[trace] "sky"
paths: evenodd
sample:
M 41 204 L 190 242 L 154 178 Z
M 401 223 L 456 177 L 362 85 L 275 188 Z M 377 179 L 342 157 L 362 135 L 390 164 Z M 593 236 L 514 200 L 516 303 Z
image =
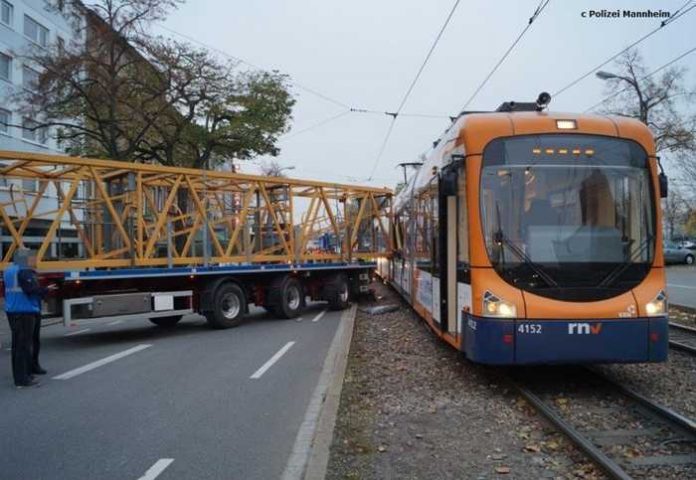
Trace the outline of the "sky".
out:
M 400 116 L 372 178 L 368 181 L 392 118 L 384 114 L 346 113 L 351 108 L 395 112 L 456 0 L 253 0 L 188 0 L 160 26 L 154 27 L 159 33 L 182 40 L 180 33 L 262 68 L 287 73 L 293 82 L 292 91 L 297 100 L 290 133 L 280 139 L 281 155 L 276 159 L 283 167 L 294 167 L 289 176 L 339 182 L 392 187 L 403 177 L 397 163 L 416 161 L 450 124 L 448 117 L 457 113 L 527 24 L 541 0 L 462 0 L 403 109 L 404 114 L 433 115 L 437 117 Z M 541 91 L 555 92 L 660 25 L 660 19 L 582 18 L 582 11 L 615 9 L 676 11 L 688 0 L 552 0 L 470 106 L 470 110 L 494 110 L 505 100 L 534 101 Z M 639 44 L 649 72 L 696 46 L 696 9 Z M 550 111 L 581 112 L 605 97 L 604 83 L 592 75 L 552 100 Z M 677 64 L 688 68 L 687 85 L 696 88 L 696 52 Z M 261 159 L 242 163 L 241 172 L 256 173 Z

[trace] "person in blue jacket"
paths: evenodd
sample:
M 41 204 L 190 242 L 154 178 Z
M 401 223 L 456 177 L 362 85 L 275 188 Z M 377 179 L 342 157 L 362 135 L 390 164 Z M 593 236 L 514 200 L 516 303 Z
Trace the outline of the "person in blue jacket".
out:
M 40 344 L 41 312 L 41 301 L 52 287 L 46 288 L 40 286 L 35 270 L 36 258 L 30 250 L 24 248 L 16 250 L 12 264 L 3 272 L 5 291 L 5 310 L 12 333 L 12 367 L 15 385 L 19 387 L 35 386 L 40 383 L 34 379 L 33 374 L 45 374 L 46 372 L 40 365 L 38 359 Z

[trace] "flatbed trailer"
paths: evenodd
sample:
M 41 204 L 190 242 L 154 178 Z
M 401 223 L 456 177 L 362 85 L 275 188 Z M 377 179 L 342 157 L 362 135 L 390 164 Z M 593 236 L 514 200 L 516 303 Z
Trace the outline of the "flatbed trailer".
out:
M 237 326 L 253 303 L 280 317 L 291 318 L 299 316 L 307 299 L 327 301 L 331 309 L 347 308 L 351 297 L 367 290 L 378 259 L 389 255 L 391 248 L 391 190 L 304 180 L 82 158 L 0 151 L 0 270 L 6 268 L 18 247 L 31 247 L 37 250 L 37 265 L 42 281 L 59 286 L 49 302 L 68 327 L 85 321 L 139 318 L 145 316 L 159 326 L 173 326 L 186 314 L 201 313 L 215 329 Z

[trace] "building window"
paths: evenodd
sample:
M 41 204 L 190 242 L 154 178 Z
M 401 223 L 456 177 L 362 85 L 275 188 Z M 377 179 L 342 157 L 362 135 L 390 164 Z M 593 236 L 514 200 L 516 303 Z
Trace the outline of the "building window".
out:
M 24 19 L 24 35 L 31 40 L 36 43 L 44 47 L 48 46 L 48 38 L 49 30 L 45 27 L 34 20 L 25 14 Z
M 8 26 L 12 25 L 14 9 L 12 4 L 4 0 L 0 1 L 0 22 Z
M 4 79 L 11 82 L 12 58 L 6 54 L 0 53 L 0 78 Z
M 39 79 L 40 75 L 37 71 L 25 65 L 23 68 L 23 81 L 22 85 L 24 89 L 33 92 L 37 91 L 39 83 Z
M 32 142 L 36 142 L 45 145 L 48 141 L 48 132 L 46 127 L 38 127 L 39 124 L 35 121 L 28 118 L 24 118 L 22 125 L 23 131 L 22 136 L 24 139 Z
M 10 111 L 2 109 L 0 109 L 0 133 L 7 135 L 9 135 L 9 126 L 11 122 L 12 115 Z

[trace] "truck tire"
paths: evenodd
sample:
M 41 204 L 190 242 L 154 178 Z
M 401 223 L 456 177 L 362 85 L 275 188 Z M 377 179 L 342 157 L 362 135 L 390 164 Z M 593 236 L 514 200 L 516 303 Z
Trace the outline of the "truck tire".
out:
M 228 282 L 220 285 L 216 290 L 213 296 L 213 308 L 209 311 L 205 312 L 206 319 L 210 326 L 217 329 L 224 329 L 238 326 L 242 321 L 246 308 L 246 298 L 242 289 L 235 283 Z
M 325 288 L 325 298 L 328 302 L 330 310 L 344 310 L 350 306 L 350 286 L 347 278 L 343 275 L 337 275 Z
M 273 283 L 270 289 L 269 295 L 271 303 L 269 308 L 276 316 L 286 319 L 296 318 L 301 313 L 305 303 L 304 294 L 304 290 L 301 282 L 296 278 L 288 276 L 279 279 Z
M 166 328 L 171 328 L 177 325 L 178 322 L 182 319 L 182 315 L 173 315 L 175 316 L 159 317 L 149 318 L 150 322 L 151 322 L 159 327 Z

